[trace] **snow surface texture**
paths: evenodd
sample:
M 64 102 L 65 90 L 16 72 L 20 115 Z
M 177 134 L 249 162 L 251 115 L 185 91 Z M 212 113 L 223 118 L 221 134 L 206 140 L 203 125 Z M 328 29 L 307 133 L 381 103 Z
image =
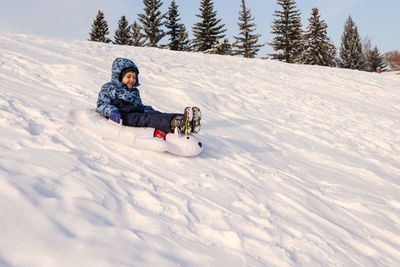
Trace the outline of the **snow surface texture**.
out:
M 268 60 L 174 52 L 149 48 L 138 48 L 15 34 L 0 34 L 0 41 L 0 266 L 332 266 L 399 266 L 400 260 L 400 77 L 390 73 L 380 74 L 312 66 L 291 65 Z M 199 105 L 203 112 L 202 129 L 198 137 L 206 145 L 203 153 L 194 158 L 183 158 L 169 154 L 137 150 L 104 140 L 67 120 L 69 109 L 94 107 L 100 87 L 110 79 L 111 64 L 116 57 L 126 57 L 135 61 L 140 69 L 142 84 L 140 88 L 143 102 L 161 111 L 180 112 L 188 105 Z

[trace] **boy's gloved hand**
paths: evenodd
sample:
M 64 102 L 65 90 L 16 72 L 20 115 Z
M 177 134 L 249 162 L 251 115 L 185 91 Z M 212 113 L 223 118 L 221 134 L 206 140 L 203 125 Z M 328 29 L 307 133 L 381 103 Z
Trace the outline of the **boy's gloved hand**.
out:
M 115 110 L 111 112 L 109 118 L 110 119 L 119 124 L 121 120 L 121 115 L 119 111 L 117 110 Z

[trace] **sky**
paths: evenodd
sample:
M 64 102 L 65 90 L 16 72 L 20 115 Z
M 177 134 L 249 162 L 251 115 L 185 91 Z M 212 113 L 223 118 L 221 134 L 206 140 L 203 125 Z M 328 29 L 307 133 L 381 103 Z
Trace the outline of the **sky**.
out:
M 111 32 L 109 36 L 112 40 L 119 21 L 122 15 L 126 16 L 130 23 L 137 19 L 137 14 L 143 13 L 143 0 L 88 0 L 84 1 L 78 0 L 0 0 L 0 32 L 8 32 L 60 37 L 83 40 L 88 39 L 92 24 L 98 10 L 103 11 Z M 350 14 L 357 27 L 361 37 L 370 39 L 373 46 L 377 46 L 381 53 L 400 49 L 400 21 L 398 17 L 400 9 L 400 0 L 392 0 L 378 1 L 374 0 L 297 0 L 296 4 L 301 13 L 303 29 L 306 28 L 313 7 L 318 7 L 322 19 L 328 24 L 328 35 L 335 45 L 339 48 L 344 24 Z M 255 20 L 256 28 L 256 33 L 261 34 L 259 42 L 264 43 L 271 42 L 274 36 L 270 33 L 273 20 L 273 14 L 276 9 L 280 9 L 276 0 L 246 0 L 246 4 Z M 217 18 L 221 18 L 227 30 L 226 35 L 231 42 L 238 33 L 238 28 L 237 24 L 240 10 L 241 0 L 214 0 L 214 5 L 217 12 Z M 200 13 L 200 0 L 176 0 L 182 23 L 184 23 L 192 38 L 192 25 L 201 20 L 195 15 Z M 256 55 L 263 58 L 268 53 L 272 52 L 272 48 L 268 44 Z M 164 0 L 161 9 L 166 12 L 172 1 Z M 166 43 L 169 39 L 165 37 L 160 43 Z

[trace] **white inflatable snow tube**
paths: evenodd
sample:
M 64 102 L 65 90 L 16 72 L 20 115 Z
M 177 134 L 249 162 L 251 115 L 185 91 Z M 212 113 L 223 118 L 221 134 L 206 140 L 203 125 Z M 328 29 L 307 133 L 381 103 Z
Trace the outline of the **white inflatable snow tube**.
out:
M 187 135 L 189 136 L 174 134 L 170 133 L 166 135 L 166 140 L 153 137 L 155 129 L 151 128 L 131 127 L 120 125 L 109 120 L 92 109 L 81 109 L 72 111 L 71 114 L 78 124 L 104 138 L 129 146 L 136 148 L 161 152 L 166 151 L 179 156 L 195 156 L 203 151 L 203 144 L 193 135 Z

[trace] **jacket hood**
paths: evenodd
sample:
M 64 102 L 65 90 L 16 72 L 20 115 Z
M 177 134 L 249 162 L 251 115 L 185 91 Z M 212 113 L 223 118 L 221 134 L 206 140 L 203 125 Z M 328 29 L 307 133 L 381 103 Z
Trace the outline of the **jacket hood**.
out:
M 134 88 L 140 85 L 139 82 L 139 71 L 137 67 L 134 62 L 128 59 L 124 58 L 119 58 L 115 59 L 112 65 L 111 80 L 111 82 L 117 84 L 120 88 L 124 85 L 119 79 L 122 70 L 126 68 L 132 68 L 135 70 L 136 74 L 136 82 L 133 87 Z

